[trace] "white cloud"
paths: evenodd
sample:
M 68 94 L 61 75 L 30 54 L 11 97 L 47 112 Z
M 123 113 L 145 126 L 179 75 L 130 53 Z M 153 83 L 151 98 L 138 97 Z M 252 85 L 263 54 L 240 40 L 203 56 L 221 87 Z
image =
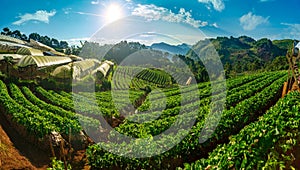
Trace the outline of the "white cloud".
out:
M 243 29 L 248 31 L 253 30 L 259 25 L 263 24 L 268 23 L 268 21 L 269 17 L 264 18 L 264 17 L 252 14 L 252 12 L 248 12 L 250 13 L 244 15 L 239 19 L 240 23 L 243 28 Z
M 100 3 L 99 0 L 95 1 L 91 1 L 91 4 L 96 5 Z
M 283 23 L 282 23 L 280 24 L 283 25 L 287 26 L 287 28 L 283 31 L 282 36 L 284 38 L 286 38 L 299 39 L 300 35 L 300 24 Z
M 219 27 L 217 23 L 212 23 L 214 24 L 210 25 L 216 28 L 220 28 Z
M 17 21 L 13 22 L 14 25 L 20 25 L 28 21 L 38 21 L 46 23 L 49 23 L 49 18 L 55 15 L 57 11 L 53 10 L 49 12 L 48 12 L 44 10 L 39 10 L 37 11 L 33 14 L 31 14 L 27 13 L 18 17 L 19 18 L 21 18 Z
M 192 16 L 192 15 L 190 11 L 186 11 L 184 8 L 180 8 L 179 12 L 178 14 L 174 13 L 170 10 L 166 8 L 160 7 L 158 7 L 152 4 L 150 5 L 145 5 L 137 4 L 139 5 L 135 8 L 133 10 L 131 14 L 134 16 L 138 16 L 143 17 L 149 21 L 153 21 L 159 20 L 171 22 L 176 23 L 185 23 L 197 28 L 202 27 L 208 25 L 208 24 L 209 23 L 198 20 L 195 20 Z
M 81 15 L 86 15 L 99 17 L 103 17 L 103 15 L 91 13 L 83 12 L 78 11 L 80 12 L 74 12 Z
M 224 0 L 198 0 L 198 2 L 206 4 L 208 9 L 210 10 L 211 9 L 211 5 L 212 5 L 214 9 L 221 12 L 221 11 L 225 9 L 225 5 L 223 1 Z

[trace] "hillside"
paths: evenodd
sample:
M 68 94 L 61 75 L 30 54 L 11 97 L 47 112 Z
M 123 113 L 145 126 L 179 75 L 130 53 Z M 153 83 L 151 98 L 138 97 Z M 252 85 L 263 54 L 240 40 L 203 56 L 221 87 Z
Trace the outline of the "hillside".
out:
M 152 44 L 149 48 L 162 51 L 165 52 L 167 52 L 173 54 L 179 54 L 184 55 L 190 50 L 191 46 L 187 44 L 184 43 L 179 45 L 172 45 L 162 42 L 160 43 L 156 43 Z
M 259 40 L 254 40 L 252 37 L 242 36 L 237 38 L 231 37 L 220 37 L 209 39 L 209 40 L 213 45 L 215 49 L 218 53 L 222 62 L 227 73 L 239 73 L 247 71 L 253 71 L 261 69 L 273 70 L 277 68 L 286 69 L 288 68 L 287 62 L 285 58 L 286 52 L 292 48 L 293 40 L 276 40 L 272 41 L 268 39 L 264 38 Z M 187 53 L 186 57 L 192 59 L 196 61 L 199 60 L 196 54 L 197 52 L 200 56 L 205 54 L 203 50 L 206 49 L 209 44 L 206 39 L 193 45 L 192 49 Z M 282 61 L 278 62 L 278 57 Z

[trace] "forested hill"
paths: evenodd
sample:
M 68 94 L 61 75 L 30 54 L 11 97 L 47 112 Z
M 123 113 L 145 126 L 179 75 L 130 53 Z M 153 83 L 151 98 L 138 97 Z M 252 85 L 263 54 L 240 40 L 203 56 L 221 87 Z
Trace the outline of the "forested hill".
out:
M 220 37 L 209 39 L 218 53 L 223 64 L 225 69 L 230 72 L 235 72 L 254 71 L 260 69 L 274 70 L 287 68 L 287 62 L 285 56 L 288 50 L 292 50 L 293 40 L 276 40 L 272 41 L 266 38 L 258 40 L 254 40 L 252 37 L 242 36 L 237 38 L 231 37 Z M 186 57 L 195 60 L 198 58 L 195 52 L 200 52 L 205 49 L 208 44 L 203 40 L 195 44 L 192 48 L 186 55 Z

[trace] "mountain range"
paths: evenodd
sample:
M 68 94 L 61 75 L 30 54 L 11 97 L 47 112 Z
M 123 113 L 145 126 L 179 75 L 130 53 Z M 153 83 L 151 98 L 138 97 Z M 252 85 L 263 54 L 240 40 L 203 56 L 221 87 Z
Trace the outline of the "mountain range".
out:
M 170 53 L 171 54 L 178 54 L 185 55 L 190 49 L 191 47 L 192 46 L 184 43 L 179 45 L 172 45 L 162 42 L 160 43 L 154 43 L 150 46 L 148 48 L 161 51 Z

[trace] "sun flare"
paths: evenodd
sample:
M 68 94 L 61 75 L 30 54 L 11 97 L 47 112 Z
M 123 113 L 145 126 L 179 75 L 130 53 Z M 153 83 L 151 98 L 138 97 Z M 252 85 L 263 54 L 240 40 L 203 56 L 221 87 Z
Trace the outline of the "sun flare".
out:
M 115 21 L 121 18 L 122 16 L 122 11 L 121 7 L 117 4 L 110 4 L 107 8 L 105 14 L 105 19 L 106 23 L 110 23 Z

